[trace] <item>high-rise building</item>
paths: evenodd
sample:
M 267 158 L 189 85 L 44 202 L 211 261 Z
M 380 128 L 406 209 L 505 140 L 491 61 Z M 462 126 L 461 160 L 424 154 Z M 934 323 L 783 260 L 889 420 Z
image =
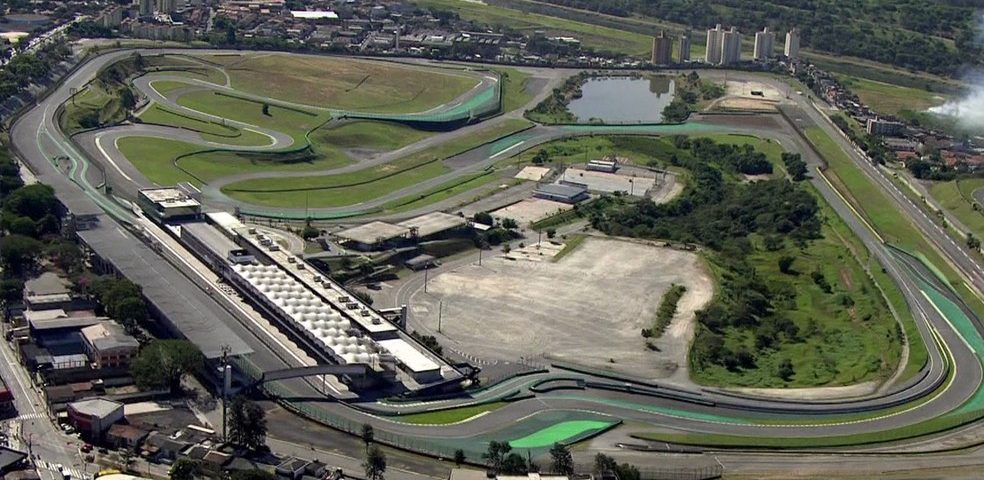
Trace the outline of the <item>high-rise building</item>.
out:
M 720 64 L 722 55 L 722 40 L 724 32 L 722 28 L 721 24 L 717 24 L 715 28 L 707 30 L 707 34 L 705 54 L 705 63 L 712 64 Z
M 152 16 L 154 12 L 154 0 L 139 0 L 139 12 L 140 16 L 144 17 L 148 16 Z
M 168 14 L 175 11 L 176 0 L 156 0 L 158 4 L 158 12 L 161 13 Z
M 672 38 L 665 35 L 665 31 L 660 31 L 653 39 L 651 61 L 652 64 L 657 65 L 668 65 L 672 63 Z
M 678 61 L 680 64 L 690 62 L 691 40 L 689 31 L 679 36 L 679 56 Z
M 721 34 L 721 45 L 720 50 L 721 54 L 720 65 L 727 65 L 739 62 L 741 59 L 741 36 L 735 27 L 731 27 L 730 31 L 726 31 Z
M 786 35 L 784 54 L 788 59 L 797 59 L 799 55 L 800 41 L 799 31 L 794 28 L 788 31 Z
M 763 61 L 767 60 L 773 56 L 775 39 L 775 32 L 769 31 L 768 27 L 766 27 L 760 32 L 756 32 L 755 36 L 754 51 L 753 59 L 757 61 Z

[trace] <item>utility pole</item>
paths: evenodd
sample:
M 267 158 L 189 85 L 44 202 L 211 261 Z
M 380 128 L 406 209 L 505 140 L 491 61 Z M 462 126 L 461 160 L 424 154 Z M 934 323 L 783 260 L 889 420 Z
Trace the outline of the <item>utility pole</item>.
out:
M 424 292 L 427 293 L 428 276 L 429 268 L 425 268 L 425 275 Z
M 482 258 L 483 250 L 484 250 L 480 245 L 479 249 L 478 266 L 481 266 L 482 264 Z
M 228 364 L 228 355 L 231 349 L 228 345 L 223 345 L 221 349 L 222 351 L 222 366 L 221 370 L 222 374 L 222 389 L 221 393 L 222 407 L 222 437 L 224 441 L 228 440 L 227 423 L 227 402 L 228 392 L 231 381 L 231 372 L 230 367 Z
M 440 301 L 439 302 L 439 311 L 438 326 L 438 330 L 437 328 L 438 333 L 441 333 L 442 326 L 443 308 L 443 300 L 442 300 Z

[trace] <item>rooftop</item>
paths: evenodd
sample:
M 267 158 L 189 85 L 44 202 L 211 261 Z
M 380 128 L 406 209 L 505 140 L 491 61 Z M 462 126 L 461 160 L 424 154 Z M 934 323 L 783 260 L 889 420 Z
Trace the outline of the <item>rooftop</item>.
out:
M 584 194 L 587 190 L 586 188 L 577 186 L 558 184 L 547 184 L 543 185 L 536 186 L 536 191 L 546 194 L 569 197 L 573 197 Z
M 334 12 L 330 11 L 291 11 L 291 13 L 294 18 L 307 19 L 337 19 L 338 15 Z
M 336 236 L 343 239 L 369 245 L 382 242 L 408 234 L 409 228 L 378 221 L 374 221 L 369 223 L 338 232 Z
M 172 208 L 200 206 L 200 203 L 192 198 L 185 192 L 177 188 L 153 188 L 151 189 L 144 189 L 140 190 L 140 194 L 155 203 Z
M 122 326 L 114 322 L 105 321 L 97 324 L 86 327 L 81 330 L 82 337 L 96 349 L 101 351 L 105 351 L 118 348 L 139 348 L 139 342 L 134 338 L 125 332 Z
M 94 325 L 106 320 L 106 317 L 59 317 L 47 319 L 28 319 L 29 325 L 31 329 L 36 331 L 53 330 L 67 328 L 71 328 L 80 329 Z
M 360 363 L 375 364 L 378 360 L 377 347 L 371 339 L 358 337 L 348 334 L 353 325 L 337 311 L 295 279 L 275 265 L 234 265 L 233 268 L 240 276 L 281 310 L 283 314 L 292 320 L 312 338 L 347 363 Z
M 123 408 L 123 404 L 118 402 L 113 401 L 102 398 L 94 398 L 71 403 L 69 406 L 72 410 L 84 415 L 99 417 L 105 417 L 111 414 L 117 410 Z
M 44 272 L 39 276 L 25 282 L 24 287 L 26 294 L 30 296 L 39 295 L 57 295 L 68 294 L 71 292 L 69 280 L 51 272 Z
M 213 301 L 196 285 L 143 243 L 124 230 L 102 226 L 97 228 L 78 232 L 79 237 L 105 260 L 109 261 L 122 275 L 141 286 L 145 298 L 180 331 L 182 335 L 197 346 L 207 358 L 214 359 L 222 356 L 227 346 L 229 355 L 241 355 L 251 353 L 252 349 L 229 327 L 229 323 L 237 322 L 230 313 Z
M 426 237 L 438 233 L 460 227 L 466 225 L 467 221 L 463 217 L 442 212 L 433 212 L 428 214 L 410 219 L 399 223 L 397 225 L 408 230 L 412 228 L 417 228 L 417 237 Z
M 232 251 L 242 249 L 234 241 L 217 229 L 205 222 L 188 222 L 180 225 L 181 233 L 183 236 L 186 232 L 199 240 L 209 248 L 224 257 Z
M 415 373 L 419 373 L 437 370 L 441 367 L 403 339 L 398 338 L 396 339 L 380 340 L 376 342 L 388 351 L 393 355 L 410 370 Z

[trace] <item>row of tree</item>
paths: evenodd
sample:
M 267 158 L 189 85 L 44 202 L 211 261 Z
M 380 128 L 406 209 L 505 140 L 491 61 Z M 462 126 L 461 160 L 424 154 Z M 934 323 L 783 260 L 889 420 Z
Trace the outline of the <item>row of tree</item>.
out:
M 785 341 L 802 341 L 796 324 L 777 314 L 776 303 L 782 298 L 792 298 L 797 294 L 788 284 L 771 288 L 747 260 L 748 255 L 757 251 L 749 236 L 763 238 L 766 250 L 780 250 L 788 238 L 801 244 L 821 236 L 821 222 L 818 203 L 812 194 L 789 180 L 779 178 L 746 184 L 734 180 L 735 174 L 747 170 L 748 160 L 761 158 L 748 148 L 717 144 L 705 139 L 690 140 L 679 138 L 673 140 L 677 150 L 670 160 L 689 170 L 690 180 L 684 193 L 674 201 L 659 206 L 649 200 L 633 201 L 618 195 L 606 196 L 584 207 L 593 227 L 612 235 L 652 238 L 702 245 L 713 250 L 712 261 L 721 268 L 720 291 L 706 308 L 697 312 L 696 319 L 701 326 L 690 357 L 696 369 L 718 364 L 731 370 L 756 368 L 756 356 Z M 731 348 L 726 346 L 725 335 L 729 330 L 743 331 L 756 338 L 756 350 L 744 347 Z M 798 156 L 786 155 L 783 159 L 793 178 L 805 178 L 805 165 Z

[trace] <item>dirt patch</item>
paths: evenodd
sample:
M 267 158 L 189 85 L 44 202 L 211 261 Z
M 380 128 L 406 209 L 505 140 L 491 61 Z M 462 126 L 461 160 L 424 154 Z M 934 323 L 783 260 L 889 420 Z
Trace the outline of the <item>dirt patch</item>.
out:
M 520 357 L 538 358 L 543 356 L 598 368 L 610 369 L 639 376 L 688 384 L 687 355 L 694 332 L 693 312 L 707 304 L 713 293 L 713 281 L 698 255 L 636 242 L 594 237 L 586 239 L 580 247 L 555 262 L 511 260 L 500 257 L 486 258 L 482 266 L 468 265 L 431 277 L 427 294 L 419 290 L 411 300 L 411 326 L 436 334 L 440 308 L 442 328 L 438 338 L 453 348 L 483 359 L 515 360 Z M 688 290 L 679 303 L 678 313 L 663 336 L 657 340 L 658 352 L 647 350 L 640 329 L 651 326 L 662 296 L 673 283 L 685 285 Z

